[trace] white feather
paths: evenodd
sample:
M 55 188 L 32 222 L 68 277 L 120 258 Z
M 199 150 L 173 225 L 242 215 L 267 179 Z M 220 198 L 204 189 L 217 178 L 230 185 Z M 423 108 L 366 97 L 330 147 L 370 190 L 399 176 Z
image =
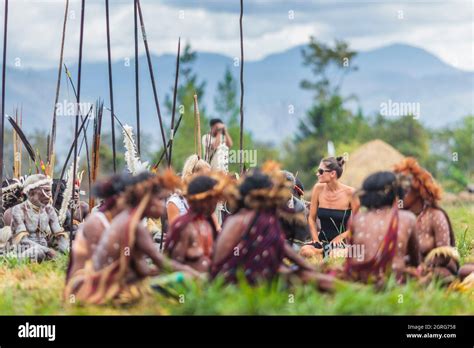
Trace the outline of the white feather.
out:
M 71 199 L 73 195 L 73 187 L 74 189 L 73 180 L 73 176 L 74 163 L 72 163 L 67 173 L 67 178 L 66 187 L 63 195 L 63 199 L 60 210 L 58 216 L 59 221 L 60 225 L 63 225 L 66 219 L 69 202 Z M 78 168 L 79 161 L 79 157 L 77 160 L 77 166 Z
M 126 151 L 124 155 L 128 171 L 134 175 L 138 174 L 144 171 L 149 171 L 149 166 L 148 162 L 141 162 L 140 158 L 138 157 L 135 142 L 133 136 L 133 128 L 128 125 L 124 125 L 123 130 L 124 140 L 124 144 Z

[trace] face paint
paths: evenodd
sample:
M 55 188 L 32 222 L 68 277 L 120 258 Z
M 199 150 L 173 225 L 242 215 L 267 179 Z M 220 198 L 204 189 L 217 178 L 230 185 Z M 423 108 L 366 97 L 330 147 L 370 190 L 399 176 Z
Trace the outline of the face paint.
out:
M 51 198 L 51 195 L 48 193 L 44 191 L 44 189 L 41 190 L 41 191 L 44 196 L 44 197 Z

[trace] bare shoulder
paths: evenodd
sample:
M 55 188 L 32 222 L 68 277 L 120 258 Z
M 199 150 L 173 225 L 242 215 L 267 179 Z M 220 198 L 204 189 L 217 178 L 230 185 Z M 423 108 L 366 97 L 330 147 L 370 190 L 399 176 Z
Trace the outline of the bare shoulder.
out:
M 317 182 L 313 187 L 313 193 L 318 193 L 322 192 L 322 191 L 326 186 L 326 184 L 325 183 L 321 183 Z
M 409 225 L 413 224 L 413 226 L 416 222 L 416 215 L 412 212 L 408 210 L 399 210 L 399 216 L 401 221 L 406 221 Z
M 354 222 L 363 221 L 367 218 L 367 212 L 365 211 L 360 211 L 356 214 L 354 214 L 353 213 L 352 218 Z
M 429 208 L 432 216 L 433 220 L 437 221 L 442 222 L 447 220 L 447 217 L 445 213 L 440 209 L 433 208 Z
M 125 225 L 127 221 L 130 216 L 130 212 L 127 210 L 122 211 L 122 212 L 115 216 L 111 223 L 111 225 L 119 227 L 125 226 Z
M 356 214 L 353 214 L 352 217 L 352 224 L 353 226 L 357 226 L 362 225 L 362 226 L 366 223 L 367 219 L 367 212 L 365 211 L 361 211 Z
M 356 191 L 356 189 L 352 187 L 341 183 L 340 185 L 341 185 L 342 190 L 346 192 L 347 194 L 352 196 Z
M 84 227 L 85 228 L 95 226 L 99 223 L 102 225 L 102 220 L 99 218 L 98 213 L 91 213 L 82 223 L 82 224 Z
M 232 228 L 237 225 L 241 225 L 247 220 L 254 214 L 252 211 L 248 210 L 244 210 L 234 215 L 230 215 L 226 220 L 223 226 L 223 232 L 227 229 Z

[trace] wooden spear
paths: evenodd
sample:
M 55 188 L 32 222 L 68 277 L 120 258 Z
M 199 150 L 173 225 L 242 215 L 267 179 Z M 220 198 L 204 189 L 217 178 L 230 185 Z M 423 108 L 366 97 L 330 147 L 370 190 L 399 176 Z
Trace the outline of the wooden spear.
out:
M 68 16 L 69 0 L 66 0 L 62 32 L 60 55 L 58 71 L 58 76 L 57 80 L 54 107 L 53 113 L 52 128 L 50 137 L 49 150 L 47 155 L 47 159 L 48 165 L 50 169 L 51 177 L 54 173 L 55 151 L 56 129 L 57 120 L 56 117 L 57 106 L 59 97 L 63 60 L 65 37 L 67 20 Z
M 166 144 L 167 144 L 164 130 L 160 108 L 158 98 L 153 69 L 146 33 L 142 12 L 139 0 L 135 0 L 137 1 L 137 5 L 140 22 L 143 39 L 148 65 L 150 77 L 151 81 L 155 104 L 158 116 L 160 127 L 162 139 L 163 146 L 166 150 Z M 169 155 L 167 150 L 165 153 L 165 155 L 169 166 Z
M 75 121 L 75 128 L 74 137 L 77 137 L 78 133 L 79 124 L 80 104 L 81 82 L 82 60 L 83 41 L 84 27 L 85 1 L 86 0 L 82 0 L 81 7 L 81 19 L 80 28 L 79 51 L 78 65 L 77 90 L 76 109 L 77 109 Z M 74 149 L 73 168 L 73 190 L 75 190 L 76 177 L 77 167 L 77 156 L 78 150 L 77 141 L 75 141 Z M 70 229 L 70 247 L 72 250 L 73 233 L 72 235 L 74 215 L 75 206 L 73 204 L 71 208 Z
M 198 158 L 200 159 L 202 158 L 201 139 L 201 138 L 200 117 L 197 94 L 195 92 L 194 97 L 194 111 L 196 129 L 195 138 Z
M 136 112 L 137 134 L 137 145 L 138 155 L 140 156 L 141 151 L 140 130 L 140 114 L 139 91 L 139 66 L 138 43 L 138 25 L 137 0 L 134 0 L 134 31 L 135 65 L 135 85 L 136 107 Z
M 111 57 L 110 36 L 109 10 L 109 1 L 105 0 L 106 16 L 106 26 L 107 42 L 108 64 L 109 88 L 110 104 L 113 115 L 114 113 L 114 107 L 113 90 L 112 67 Z M 113 162 L 113 166 L 114 174 L 116 171 L 116 157 L 115 134 L 115 127 L 114 118 L 115 117 L 111 116 L 111 128 L 112 142 Z
M 2 77 L 1 116 L 0 142 L 0 182 L 4 183 L 3 182 L 4 153 L 4 129 L 5 107 L 5 92 L 6 70 L 7 39 L 8 15 L 8 0 L 5 0 L 4 21 L 4 31 L 3 54 Z M 0 227 L 4 227 L 4 222 L 3 215 L 4 211 L 3 206 L 3 193 L 0 189 Z
M 240 68 L 240 87 L 241 91 L 240 100 L 240 134 L 239 151 L 240 172 L 242 175 L 244 171 L 243 154 L 243 140 L 244 118 L 243 104 L 244 100 L 244 83 L 243 79 L 244 65 L 244 58 L 243 35 L 243 13 L 244 9 L 243 4 L 243 0 L 240 0 L 240 18 L 239 22 L 240 26 L 240 47 L 241 51 Z
M 171 167 L 172 163 L 172 152 L 174 136 L 175 116 L 176 104 L 178 85 L 179 70 L 180 60 L 180 39 L 179 37 L 178 44 L 178 48 L 176 62 L 175 79 L 173 95 L 172 113 L 171 118 L 171 123 L 170 136 L 169 143 L 170 141 L 169 150 L 169 167 Z M 166 152 L 166 147 L 165 150 Z

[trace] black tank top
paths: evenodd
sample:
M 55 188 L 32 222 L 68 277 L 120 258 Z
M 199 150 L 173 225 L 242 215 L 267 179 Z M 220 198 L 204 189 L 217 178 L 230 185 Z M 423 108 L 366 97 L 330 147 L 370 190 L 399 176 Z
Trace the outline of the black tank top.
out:
M 321 227 L 318 237 L 320 241 L 328 243 L 340 234 L 346 231 L 347 225 L 348 220 L 351 215 L 351 209 L 343 210 L 323 208 L 318 207 L 317 214 L 320 221 Z

